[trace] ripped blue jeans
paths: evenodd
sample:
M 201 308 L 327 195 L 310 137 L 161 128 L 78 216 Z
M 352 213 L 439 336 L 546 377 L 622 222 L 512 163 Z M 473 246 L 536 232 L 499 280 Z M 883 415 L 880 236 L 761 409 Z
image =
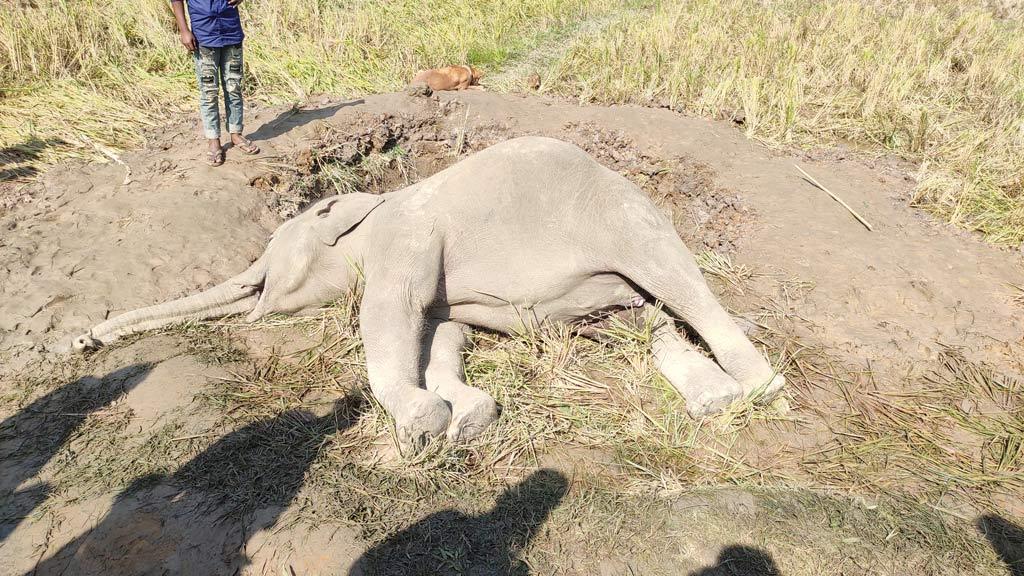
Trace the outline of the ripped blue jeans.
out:
M 242 85 L 243 56 L 242 44 L 213 48 L 200 46 L 194 54 L 195 67 L 200 96 L 200 116 L 206 138 L 211 139 L 219 138 L 221 133 L 221 124 L 219 108 L 219 97 L 222 89 L 224 98 L 226 122 L 228 132 L 241 134 L 243 129 L 243 108 Z

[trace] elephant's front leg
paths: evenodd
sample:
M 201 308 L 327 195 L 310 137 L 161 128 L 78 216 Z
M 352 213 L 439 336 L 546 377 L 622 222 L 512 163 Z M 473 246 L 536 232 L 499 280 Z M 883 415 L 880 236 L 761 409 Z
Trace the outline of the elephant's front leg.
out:
M 466 347 L 468 327 L 458 322 L 437 320 L 428 325 L 426 338 L 427 342 L 425 380 L 427 389 L 436 393 L 449 403 L 451 410 L 451 421 L 447 431 L 448 438 L 453 441 L 464 441 L 472 439 L 481 433 L 498 418 L 497 403 L 485 391 L 466 385 L 462 351 Z
M 446 433 L 451 417 L 450 405 L 437 394 L 420 387 L 421 367 L 420 356 L 426 320 L 423 311 L 426 306 L 408 302 L 409 291 L 395 288 L 393 283 L 385 292 L 372 290 L 376 287 L 369 285 L 361 306 L 360 325 L 365 349 L 369 383 L 375 397 L 395 420 L 396 434 L 400 451 L 405 455 L 416 453 L 431 439 Z

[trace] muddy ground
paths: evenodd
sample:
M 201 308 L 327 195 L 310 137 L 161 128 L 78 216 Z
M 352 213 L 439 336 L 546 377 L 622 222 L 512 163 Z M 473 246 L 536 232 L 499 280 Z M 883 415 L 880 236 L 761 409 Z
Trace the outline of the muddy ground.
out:
M 49 170 L 39 183 L 5 191 L 15 201 L 0 216 L 0 505 L 0 573 L 212 574 L 1022 574 L 1024 554 L 1023 445 L 1024 255 L 984 244 L 909 207 L 913 167 L 894 159 L 865 157 L 852 152 L 771 150 L 744 138 L 733 126 L 648 108 L 583 106 L 536 97 L 469 93 L 428 98 L 394 94 L 257 112 L 251 126 L 264 153 L 252 159 L 233 152 L 219 169 L 202 165 L 194 126 L 186 123 L 161 130 L 144 150 L 124 155 L 122 164 L 61 166 Z M 610 391 L 631 388 L 630 374 L 655 382 L 642 356 L 629 374 L 604 365 L 557 368 L 517 367 L 527 388 L 534 379 L 578 385 L 581 406 L 597 406 L 594 389 L 654 422 L 662 417 L 690 435 L 675 438 L 661 425 L 656 449 L 630 436 L 630 422 L 599 430 L 567 402 L 540 417 L 548 422 L 519 448 L 514 409 L 485 444 L 407 464 L 395 458 L 384 419 L 366 396 L 357 354 L 337 350 L 356 333 L 342 304 L 315 320 L 189 326 L 138 337 L 81 360 L 59 355 L 66 339 L 111 315 L 206 288 L 248 266 L 278 223 L 325 194 L 355 190 L 386 191 L 422 178 L 489 144 L 527 133 L 572 140 L 646 190 L 674 221 L 722 299 L 790 378 L 787 405 L 749 411 L 703 427 L 672 421 L 672 398 L 640 386 L 640 409 Z M 492 386 L 488 361 L 511 363 L 517 344 L 483 338 L 469 377 Z M 830 197 L 801 178 L 796 163 L 873 224 L 870 232 Z

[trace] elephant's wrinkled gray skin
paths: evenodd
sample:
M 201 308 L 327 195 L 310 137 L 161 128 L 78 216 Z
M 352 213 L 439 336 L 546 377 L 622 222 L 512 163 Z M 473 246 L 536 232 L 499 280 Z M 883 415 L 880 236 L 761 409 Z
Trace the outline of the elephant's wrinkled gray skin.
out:
M 696 417 L 717 411 L 737 398 L 755 393 L 770 399 L 785 384 L 713 297 L 694 261 L 670 222 L 634 184 L 599 164 L 574 145 L 543 137 L 523 137 L 497 144 L 415 185 L 381 196 L 357 193 L 323 199 L 275 231 L 264 254 L 243 273 L 199 295 L 127 313 L 102 323 L 73 341 L 78 351 L 107 343 L 123 335 L 186 320 L 247 312 L 250 321 L 272 312 L 292 313 L 316 307 L 345 295 L 357 281 L 359 268 L 366 279 L 360 319 L 372 392 L 394 418 L 402 451 L 415 450 L 425 439 L 445 433 L 454 440 L 475 437 L 497 417 L 496 404 L 487 394 L 464 384 L 461 355 L 468 325 L 509 333 L 543 321 L 578 322 L 602 311 L 639 307 L 657 323 L 652 346 L 657 367 L 685 398 L 688 411 Z M 656 300 L 693 328 L 709 346 L 724 372 L 676 333 L 671 318 L 652 305 Z

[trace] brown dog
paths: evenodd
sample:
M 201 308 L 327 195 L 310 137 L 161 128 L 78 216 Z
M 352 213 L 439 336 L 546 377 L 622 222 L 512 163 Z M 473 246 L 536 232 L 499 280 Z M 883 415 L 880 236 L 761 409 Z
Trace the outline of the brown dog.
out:
M 483 74 L 473 66 L 461 65 L 420 71 L 414 77 L 411 84 L 426 84 L 432 91 L 447 90 L 464 90 L 477 85 Z

